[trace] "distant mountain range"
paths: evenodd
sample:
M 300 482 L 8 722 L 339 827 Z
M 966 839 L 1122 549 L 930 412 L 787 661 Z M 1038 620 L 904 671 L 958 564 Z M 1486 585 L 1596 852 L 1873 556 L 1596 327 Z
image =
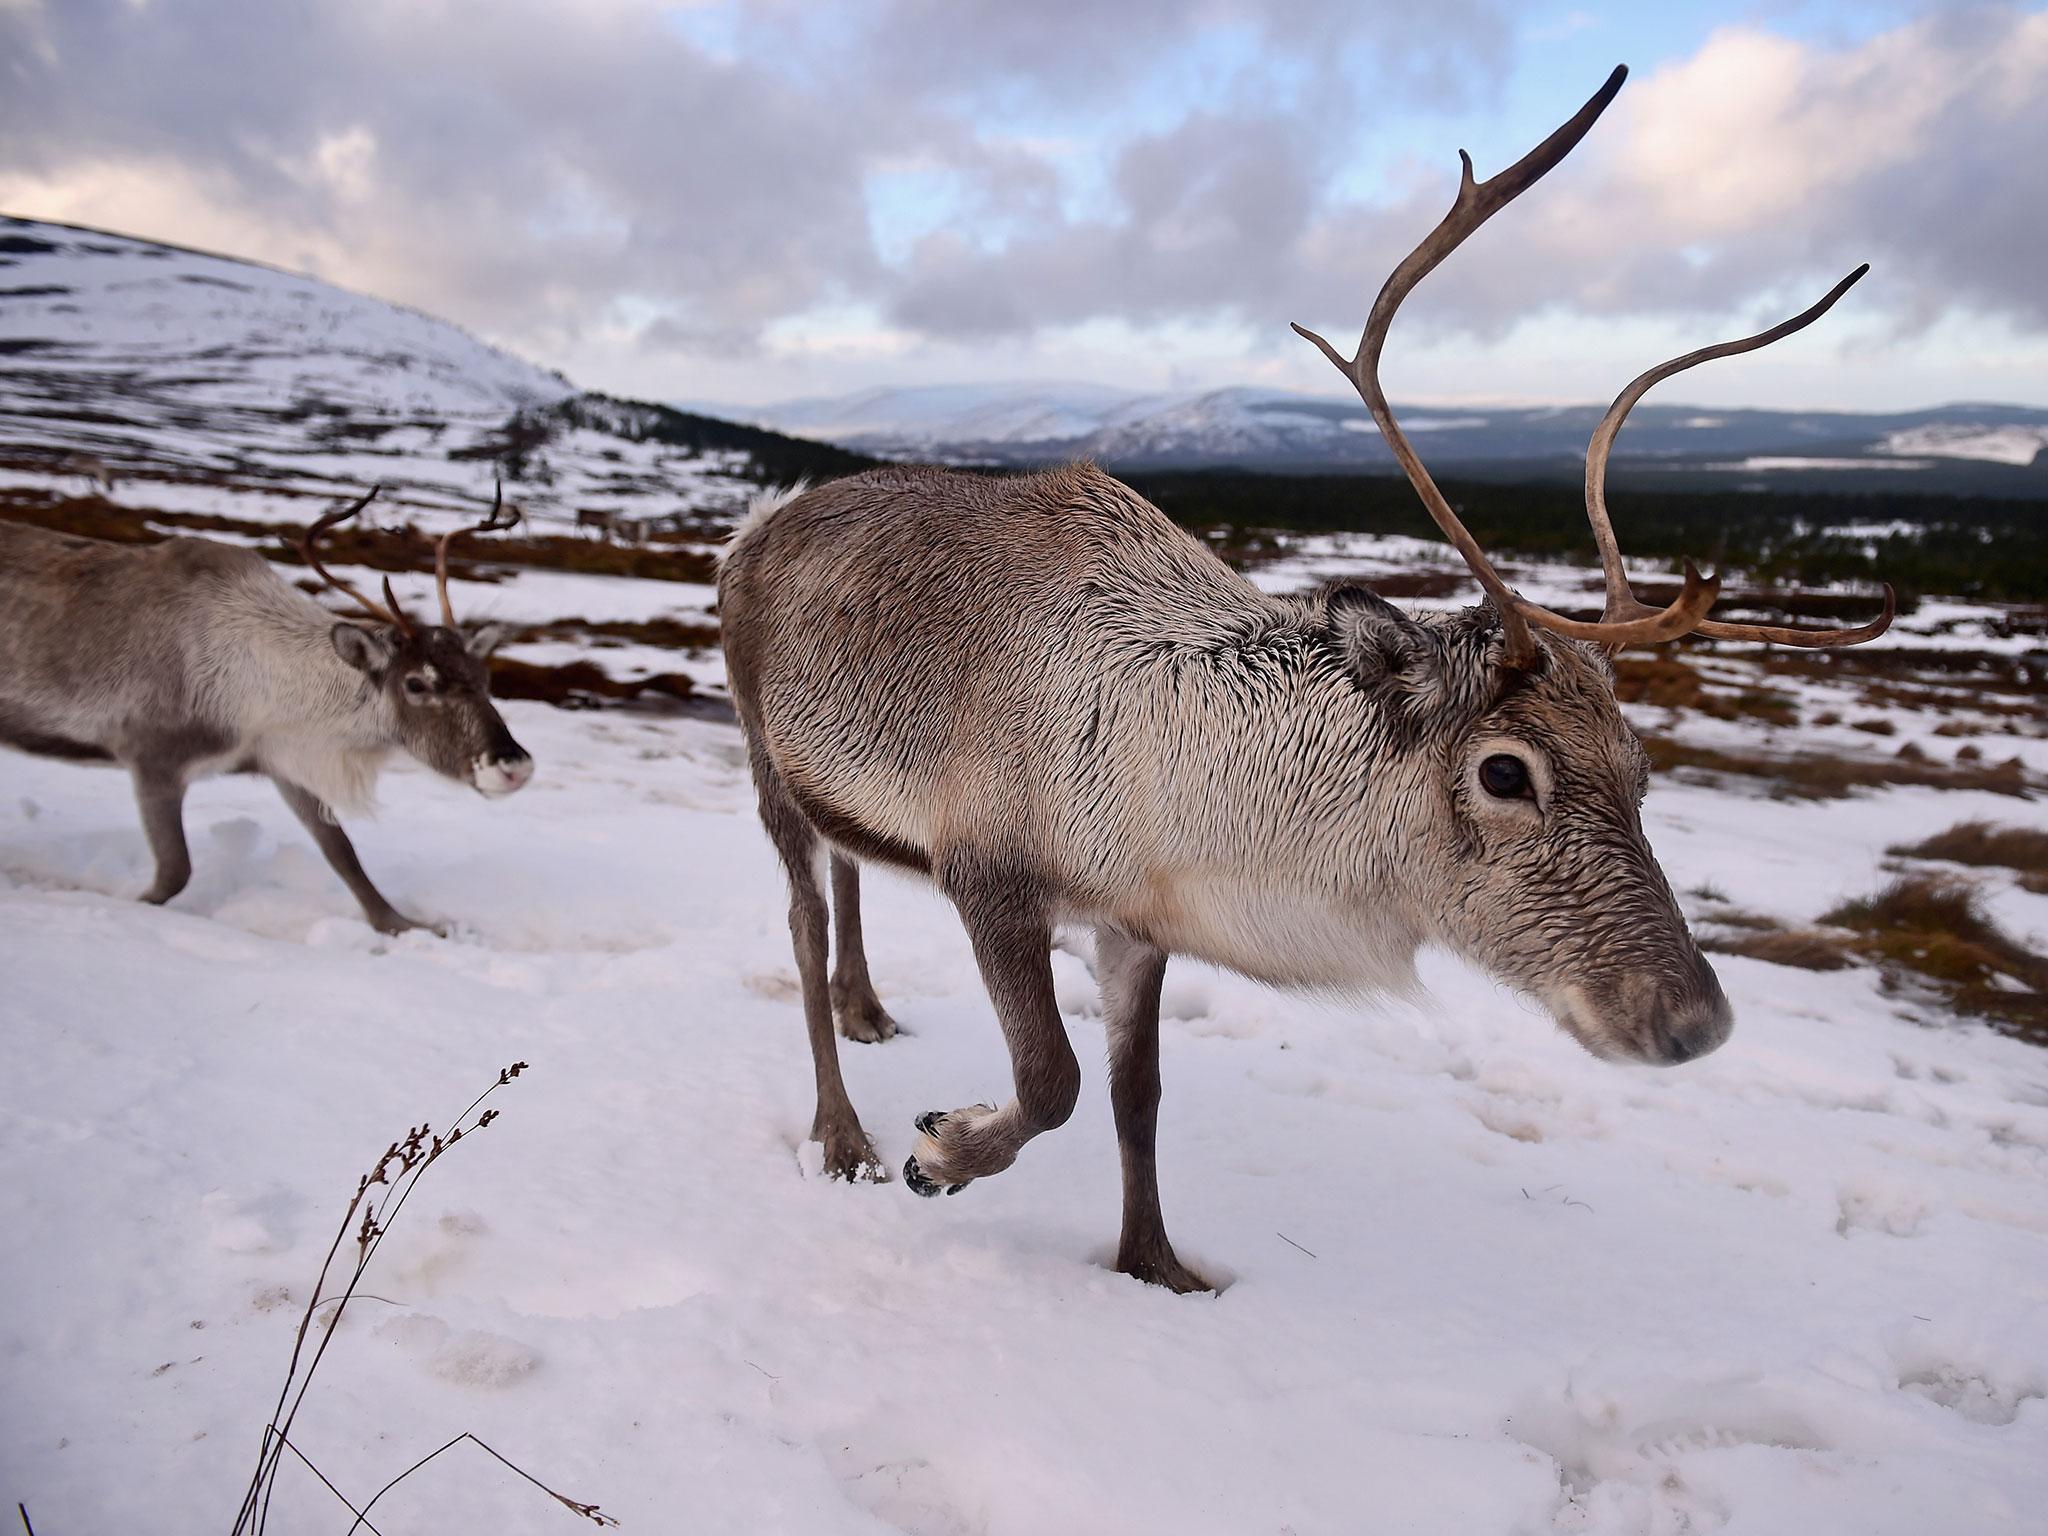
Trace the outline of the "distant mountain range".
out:
M 1153 395 L 1088 385 L 963 385 L 872 390 L 750 408 L 706 405 L 701 410 L 880 456 L 1023 465 L 1083 456 L 1123 469 L 1235 467 L 1288 471 L 1392 471 L 1394 460 L 1358 401 L 1248 387 Z M 1611 462 L 1615 479 L 1654 479 L 1687 487 L 1919 490 L 2048 497 L 2048 410 L 1992 404 L 1960 404 L 1892 414 L 1715 409 L 1646 403 L 1633 411 Z M 1397 409 L 1429 464 L 1471 479 L 1577 478 L 1587 441 L 1605 406 Z
M 233 509 L 240 516 L 301 518 L 303 498 L 355 494 L 375 482 L 406 516 L 461 512 L 490 497 L 497 478 L 537 522 L 571 522 L 580 510 L 632 519 L 732 514 L 760 484 L 845 472 L 869 461 L 837 449 L 752 427 L 586 392 L 558 374 L 488 345 L 447 321 L 267 266 L 97 230 L 0 216 L 0 479 L 80 490 L 90 483 L 150 481 L 143 503 L 192 511 Z

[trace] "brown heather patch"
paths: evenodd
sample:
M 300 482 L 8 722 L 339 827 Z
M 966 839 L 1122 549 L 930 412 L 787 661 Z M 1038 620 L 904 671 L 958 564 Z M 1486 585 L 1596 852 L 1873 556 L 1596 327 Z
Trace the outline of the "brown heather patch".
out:
M 1869 759 L 1814 753 L 1776 755 L 1730 751 L 1682 742 L 1653 734 L 1642 739 L 1654 766 L 1660 771 L 1687 770 L 1698 773 L 1739 776 L 1763 780 L 1775 799 L 1844 799 L 1859 789 L 1904 785 L 1949 789 L 1976 789 L 2028 799 L 2040 788 L 2017 757 L 1989 766 L 1971 763 L 1946 764 L 1909 758 Z
M 1894 846 L 1887 851 L 1895 856 L 1945 861 L 1983 867 L 2002 867 L 2038 877 L 2048 877 L 2048 830 L 1997 825 L 1980 819 L 1962 822 L 1915 845 Z
M 507 566 L 708 585 L 716 580 L 717 559 L 709 550 L 645 545 L 622 546 L 569 535 L 506 536 L 494 534 L 451 550 L 451 575 L 468 582 L 496 582 Z M 127 543 L 151 543 L 176 533 L 231 533 L 257 540 L 260 552 L 281 564 L 302 565 L 294 544 L 303 527 L 200 514 L 121 508 L 99 496 L 65 497 L 18 489 L 0 494 L 0 517 L 66 532 Z M 386 529 L 345 523 L 323 535 L 322 552 L 327 564 L 354 564 L 387 573 L 431 573 L 434 568 L 434 539 L 410 524 Z
M 720 643 L 720 629 L 716 623 L 665 618 L 642 621 L 594 621 L 572 616 L 522 630 L 523 640 L 572 640 L 583 639 L 620 644 L 636 644 L 688 652 L 713 649 Z
M 1686 661 L 1666 651 L 1646 654 L 1623 654 L 1614 658 L 1617 699 L 1621 702 L 1692 711 L 1722 720 L 1756 719 L 1773 726 L 1789 726 L 1799 723 L 1797 704 L 1789 694 L 1762 688 L 1746 688 L 1731 692 L 1714 688 Z
M 1775 929 L 1771 931 L 1719 935 L 1709 934 L 1700 941 L 1704 949 L 1815 971 L 1835 971 L 1856 965 L 1858 957 L 1853 942 L 1844 936 L 1811 929 Z
M 1964 881 L 1940 876 L 1914 875 L 1895 880 L 1872 896 L 1852 900 L 1823 915 L 1821 921 L 1857 933 L 1859 952 L 1879 966 L 1888 990 L 1899 990 L 1911 983 L 1929 985 L 1959 1012 L 1982 1017 L 2021 1037 L 2048 1045 L 2048 960 L 2006 936 L 1983 912 L 1977 888 Z
M 1984 1019 L 2004 1031 L 2035 1043 L 2048 1044 L 2048 958 L 2034 953 L 2005 934 L 1984 914 L 1976 887 L 1955 878 L 1919 875 L 1893 881 L 1874 895 L 1850 901 L 1824 914 L 1814 926 L 1788 927 L 1761 915 L 1734 910 L 1709 914 L 1700 924 L 1700 945 L 1705 950 L 1815 971 L 1835 971 L 1863 963 L 1876 967 L 1885 992 L 1929 998 L 1958 1013 Z
M 663 673 L 631 681 L 614 679 L 595 662 L 581 659 L 557 666 L 546 666 L 499 655 L 491 659 L 491 691 L 495 698 L 545 702 L 560 708 L 596 708 L 608 703 L 654 702 L 663 698 L 679 702 L 693 699 L 697 691 L 693 680 L 681 673 Z

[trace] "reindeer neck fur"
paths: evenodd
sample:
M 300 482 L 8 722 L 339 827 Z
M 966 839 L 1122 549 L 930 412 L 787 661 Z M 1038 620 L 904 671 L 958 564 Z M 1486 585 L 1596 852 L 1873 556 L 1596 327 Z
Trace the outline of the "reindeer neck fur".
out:
M 317 795 L 331 810 L 361 813 L 373 809 L 377 777 L 398 744 L 393 706 L 373 681 L 340 659 L 331 636 L 340 617 L 266 570 L 252 571 L 194 639 L 195 690 L 239 737 L 244 759 Z
M 1344 631 L 1318 599 L 1271 599 L 1244 583 L 1227 621 L 1199 637 L 1186 635 L 1185 607 L 1161 590 L 1161 606 L 1139 605 L 1117 627 L 1104 659 L 1122 682 L 1115 722 L 1097 733 L 1103 753 L 1077 752 L 1082 756 L 1124 765 L 1117 817 L 1133 866 L 1148 870 L 1138 901 L 1119 915 L 1158 943 L 1279 984 L 1347 991 L 1406 991 L 1413 985 L 1413 955 L 1432 927 L 1426 893 L 1414 887 L 1415 856 L 1442 823 L 1434 792 L 1440 755 L 1414 728 L 1421 704 L 1398 675 L 1363 676 Z M 1076 799 L 1098 813 L 1104 800 L 1091 795 Z M 1201 604 L 1203 622 L 1217 618 L 1216 607 Z

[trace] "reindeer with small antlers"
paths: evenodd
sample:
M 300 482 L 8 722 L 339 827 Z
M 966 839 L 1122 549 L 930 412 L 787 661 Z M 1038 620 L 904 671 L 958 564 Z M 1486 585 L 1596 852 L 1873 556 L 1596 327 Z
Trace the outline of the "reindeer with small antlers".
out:
M 531 778 L 533 761 L 512 737 L 490 700 L 486 658 L 507 632 L 499 625 L 459 629 L 447 588 L 449 547 L 462 533 L 507 530 L 519 520 L 499 496 L 486 520 L 442 535 L 435 551 L 441 625 L 417 624 L 397 603 L 387 576 L 381 605 L 325 570 L 316 549 L 322 533 L 363 511 L 377 491 L 318 520 L 298 542 L 303 560 L 328 586 L 353 600 L 372 624 L 346 622 L 289 583 L 255 550 L 181 537 L 146 546 L 112 544 L 0 521 L 0 745 L 74 761 L 118 763 L 130 772 L 157 870 L 145 901 L 163 904 L 184 889 L 192 870 L 181 815 L 186 788 L 194 780 L 226 771 L 267 774 L 379 932 L 395 934 L 421 925 L 392 906 L 366 875 L 334 811 L 367 809 L 378 774 L 395 749 L 491 798 L 513 793 Z
M 1093 925 L 1125 1188 L 1119 1270 L 1181 1291 L 1203 1286 L 1166 1239 L 1155 1176 L 1160 987 L 1169 955 L 1191 955 L 1273 984 L 1367 991 L 1403 983 L 1419 945 L 1440 943 L 1545 1005 L 1565 1030 L 1597 1055 L 1668 1065 L 1713 1051 L 1730 1032 L 1732 1013 L 1649 848 L 1638 813 L 1650 765 L 1615 703 L 1609 651 L 1694 634 L 1808 646 L 1852 645 L 1883 633 L 1894 606 L 1862 628 L 1813 631 L 1707 620 L 1719 584 L 1689 567 L 1676 601 L 1654 610 L 1633 596 L 1605 507 L 1606 456 L 1630 408 L 1658 380 L 1709 359 L 1762 346 L 1819 318 L 1861 271 L 1804 314 L 1757 336 L 1692 353 L 1642 375 L 1614 402 L 1587 455 L 1587 506 L 1607 576 L 1608 606 L 1598 621 L 1553 613 L 1515 592 L 1449 507 L 1390 411 L 1378 379 L 1380 352 L 1399 304 L 1472 230 L 1566 157 L 1622 85 L 1622 72 L 1527 158 L 1483 184 L 1466 167 L 1453 210 L 1382 287 L 1354 359 L 1303 331 L 1354 383 L 1431 514 L 1478 579 L 1486 600 L 1460 614 L 1408 614 L 1357 583 L 1294 599 L 1262 594 L 1124 485 L 1086 464 L 1005 481 L 899 466 L 760 501 L 735 538 L 719 579 L 725 650 L 766 827 L 790 877 L 791 924 L 818 1089 L 813 1132 L 835 1177 L 886 1177 L 841 1080 L 834 1031 L 873 1042 L 893 1033 L 862 952 L 858 863 L 871 860 L 928 877 L 958 906 L 1010 1051 L 1015 1092 L 1008 1102 L 922 1114 L 904 1179 L 919 1194 L 951 1193 L 1008 1167 L 1031 1137 L 1065 1122 L 1081 1077 L 1056 1000 L 1048 955 L 1055 923 Z M 817 867 L 821 846 L 830 850 L 833 934 Z

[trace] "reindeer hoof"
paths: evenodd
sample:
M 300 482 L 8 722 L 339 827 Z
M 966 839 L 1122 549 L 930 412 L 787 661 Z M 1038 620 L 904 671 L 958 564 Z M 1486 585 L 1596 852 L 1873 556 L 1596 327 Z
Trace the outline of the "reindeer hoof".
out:
M 965 1183 L 941 1184 L 924 1173 L 914 1153 L 906 1160 L 903 1170 L 904 1182 L 913 1192 L 924 1198 L 932 1198 L 940 1194 L 953 1195 L 965 1187 Z
M 850 1132 L 825 1134 L 819 1137 L 823 1147 L 823 1170 L 828 1178 L 850 1182 L 886 1183 L 889 1176 L 866 1135 L 856 1128 Z
M 832 1004 L 839 1032 L 846 1039 L 863 1043 L 880 1043 L 895 1037 L 899 1027 L 871 992 L 864 994 L 835 989 Z

